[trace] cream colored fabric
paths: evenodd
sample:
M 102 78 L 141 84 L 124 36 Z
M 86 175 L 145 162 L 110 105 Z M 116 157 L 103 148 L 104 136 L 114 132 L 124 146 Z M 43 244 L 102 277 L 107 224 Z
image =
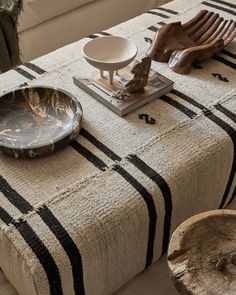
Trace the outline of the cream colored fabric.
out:
M 90 38 L 79 41 L 32 62 L 47 72 L 38 74 L 24 66 L 20 67 L 38 78 L 30 81 L 13 70 L 0 76 L 1 93 L 12 89 L 25 82 L 31 85 L 45 84 L 63 88 L 78 97 L 84 109 L 84 130 L 78 138 L 79 146 L 78 151 L 70 146 L 63 151 L 50 157 L 36 160 L 16 160 L 0 156 L 1 182 L 1 206 L 10 217 L 0 224 L 0 266 L 7 278 L 21 295 L 49 295 L 51 285 L 51 294 L 83 294 L 83 286 L 87 295 L 93 294 L 104 295 L 113 293 L 152 263 L 156 262 L 167 245 L 168 238 L 176 227 L 185 219 L 200 212 L 218 208 L 229 182 L 229 188 L 223 205 L 227 204 L 231 198 L 236 184 L 235 169 L 232 165 L 235 161 L 235 118 L 219 110 L 218 106 L 236 114 L 235 61 L 236 46 L 235 41 L 227 48 L 231 56 L 221 53 L 218 60 L 212 59 L 202 65 L 203 69 L 194 69 L 189 76 L 178 75 L 169 70 L 166 64 L 153 62 L 153 68 L 175 81 L 175 92 L 168 94 L 169 100 L 158 99 L 123 118 L 117 116 L 72 83 L 72 75 L 87 75 L 92 68 L 82 59 L 82 47 Z M 185 8 L 182 4 L 187 1 L 178 0 L 164 7 L 181 13 L 155 10 L 159 15 L 147 13 L 107 31 L 107 33 L 130 37 L 139 47 L 139 57 L 144 56 L 149 45 L 144 38 L 153 38 L 155 33 L 150 27 L 157 26 L 157 22 L 171 22 L 177 20 L 187 20 L 206 6 L 195 0 L 189 1 Z M 148 125 L 138 117 L 139 113 L 144 113 L 156 119 L 156 125 Z M 211 74 L 217 73 L 229 81 L 225 82 Z M 220 11 L 225 18 L 231 18 L 230 12 Z M 93 153 L 86 156 L 80 146 Z

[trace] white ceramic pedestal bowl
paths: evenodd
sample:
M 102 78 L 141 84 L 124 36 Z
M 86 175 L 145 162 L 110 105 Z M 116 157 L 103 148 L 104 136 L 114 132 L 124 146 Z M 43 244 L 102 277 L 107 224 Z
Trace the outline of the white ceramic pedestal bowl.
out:
M 113 84 L 113 79 L 114 71 L 117 71 L 122 68 L 128 65 L 136 56 L 138 51 L 136 45 L 130 40 L 122 37 L 114 36 L 106 36 L 104 37 L 100 37 L 92 40 L 87 43 L 83 48 L 83 54 L 86 61 L 94 67 L 100 70 L 100 73 L 103 78 L 103 71 L 108 71 L 110 78 L 110 84 Z

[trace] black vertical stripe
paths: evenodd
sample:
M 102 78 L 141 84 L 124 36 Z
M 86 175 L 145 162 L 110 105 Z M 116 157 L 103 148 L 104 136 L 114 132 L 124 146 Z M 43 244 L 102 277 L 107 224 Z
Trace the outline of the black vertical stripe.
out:
M 236 130 L 233 128 L 228 124 L 212 113 L 211 111 L 201 104 L 188 96 L 176 90 L 172 90 L 171 92 L 178 96 L 189 103 L 203 111 L 203 114 L 209 119 L 217 125 L 228 134 L 232 141 L 233 142 L 234 152 L 233 160 L 231 169 L 229 177 L 224 194 L 221 201 L 219 208 L 223 208 L 225 204 L 227 198 L 234 179 L 236 168 Z
M 27 63 L 22 64 L 38 74 L 41 74 L 39 75 L 46 73 L 46 71 L 41 68 L 40 67 L 36 65 L 31 62 L 25 62 Z
M 236 196 L 236 187 L 235 187 L 232 195 L 231 198 L 228 203 L 227 206 L 232 203 L 233 199 L 234 200 Z
M 233 15 L 236 16 L 236 12 L 232 10 L 222 6 L 217 5 L 204 1 L 201 3 L 203 4 L 210 7 L 217 9 L 221 11 L 223 11 Z
M 101 142 L 90 133 L 86 130 L 82 128 L 80 131 L 80 134 L 86 138 L 88 140 L 95 146 L 99 149 L 110 158 L 114 161 L 121 161 L 121 157 L 120 157 L 110 149 Z
M 230 3 L 222 0 L 210 0 L 210 1 L 222 4 L 228 6 L 232 8 L 236 8 L 236 5 Z
M 71 263 L 73 275 L 75 291 L 76 291 L 75 295 L 83 295 L 84 293 L 82 261 L 79 250 L 69 235 L 60 223 L 59 221 L 46 206 L 44 206 L 38 210 L 37 213 L 52 232 L 61 244 L 67 255 Z M 4 178 L 0 175 L 0 190 L 11 203 L 20 211 L 25 214 L 29 212 L 34 210 L 33 206 L 28 203 L 20 194 L 16 192 Z M 58 271 L 57 267 L 53 263 L 53 259 L 52 256 L 49 260 L 49 264 L 42 264 L 46 267 L 49 267 L 49 269 L 45 269 L 49 282 L 49 286 L 53 285 L 51 280 L 50 271 L 55 272 L 56 276 Z M 31 237 L 39 242 L 42 252 L 43 256 L 45 252 L 48 256 L 47 251 L 49 253 L 47 249 L 44 245 L 41 245 L 41 242 L 35 233 L 32 233 L 33 230 L 31 228 Z M 41 263 L 44 258 L 39 257 L 41 252 L 37 252 L 37 247 L 34 252 Z M 25 240 L 26 242 L 30 242 L 30 239 L 26 239 L 23 235 L 24 233 L 20 232 Z M 17 228 L 19 231 L 18 222 L 12 222 Z M 51 293 L 54 295 L 62 293 Z M 60 278 L 61 277 L 57 278 L 57 283 Z M 29 244 L 30 248 L 32 246 Z M 50 262 L 52 264 L 50 267 Z
M 224 49 L 219 52 L 222 53 L 232 58 L 236 59 L 236 54 L 233 53 L 227 50 Z
M 176 15 L 179 13 L 173 10 L 169 9 L 168 9 L 164 7 L 157 7 L 154 9 L 160 10 L 171 13 L 172 14 Z
M 6 225 L 10 225 L 9 224 L 14 222 L 14 220 L 6 210 L 0 206 L 0 218 Z
M 0 175 L 0 190 L 3 194 L 8 200 L 11 203 L 18 209 L 21 213 L 26 214 L 34 209 L 32 205 L 27 202 L 22 196 L 18 194 L 4 178 Z
M 44 244 L 31 227 L 27 222 L 27 221 L 20 220 L 20 222 L 15 222 L 14 224 L 16 228 L 19 232 L 25 241 L 27 243 L 38 259 L 43 267 L 47 276 L 50 288 L 50 295 L 63 295 L 63 293 L 61 283 L 60 274 L 56 264 L 52 256 Z
M 215 108 L 221 112 L 229 118 L 234 122 L 236 123 L 236 114 L 235 114 L 220 104 L 216 104 L 215 107 Z
M 55 216 L 44 204 L 37 213 L 42 219 L 49 227 L 57 239 L 58 240 L 69 257 L 72 268 L 73 280 L 74 286 L 74 290 L 76 295 L 81 295 L 85 294 L 83 279 L 83 272 L 82 261 L 80 253 L 78 248 L 70 236 Z
M 142 197 L 145 202 L 147 206 L 149 217 L 149 225 L 148 244 L 146 258 L 146 268 L 150 266 L 152 264 L 153 256 L 154 242 L 156 229 L 156 225 L 157 217 L 155 205 L 151 194 L 147 191 L 145 187 L 144 187 L 132 176 L 124 169 L 120 166 L 116 164 L 113 168 L 113 170 L 120 174 L 135 190 L 137 190 Z
M 33 80 L 37 78 L 31 74 L 30 73 L 26 71 L 21 68 L 17 67 L 13 68 L 13 70 L 14 70 L 21 75 L 30 80 Z
M 213 59 L 224 64 L 225 65 L 232 68 L 232 69 L 236 70 L 236 64 L 222 57 L 222 56 L 215 55 L 211 58 Z
M 103 161 L 96 156 L 86 148 L 79 143 L 75 140 L 70 143 L 71 147 L 72 147 L 79 153 L 96 167 L 101 170 L 104 171 L 106 170 L 107 166 Z
M 168 96 L 164 95 L 159 98 L 160 99 L 165 102 L 176 108 L 187 116 L 192 119 L 197 116 L 197 113 L 196 113 L 190 109 L 173 99 Z
M 169 18 L 170 18 L 170 17 L 161 13 L 160 13 L 153 11 L 150 11 L 146 12 L 146 13 L 154 15 L 159 16 L 163 18 L 167 18 L 165 19 Z
M 162 255 L 165 254 L 168 249 L 169 240 L 170 238 L 171 221 L 172 215 L 172 197 L 170 189 L 167 183 L 161 175 L 159 174 L 138 157 L 135 155 L 130 155 L 126 158 L 155 183 L 160 189 L 162 193 L 164 199 L 165 211 L 164 221 L 163 238 L 162 251 Z

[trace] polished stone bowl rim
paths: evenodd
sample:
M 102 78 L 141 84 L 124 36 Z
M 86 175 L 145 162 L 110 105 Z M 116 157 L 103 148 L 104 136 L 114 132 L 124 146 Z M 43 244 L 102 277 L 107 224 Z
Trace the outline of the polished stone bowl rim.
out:
M 75 108 L 80 110 L 80 114 L 73 113 L 75 116 L 73 117 L 72 122 L 75 123 L 77 119 L 77 124 L 73 124 L 72 124 L 70 129 L 62 135 L 53 140 L 54 145 L 59 143 L 65 139 L 65 144 L 61 145 L 60 148 L 55 148 L 55 151 L 63 148 L 69 144 L 69 142 L 73 140 L 78 134 L 81 128 L 81 123 L 83 116 L 83 110 L 81 105 L 77 98 L 72 94 L 66 90 L 56 87 L 48 85 L 35 85 L 29 86 L 19 87 L 7 92 L 3 93 L 0 97 L 0 103 L 3 98 L 11 93 L 22 90 L 29 89 L 35 89 L 40 88 L 44 89 L 55 90 L 69 97 L 72 101 Z M 31 150 L 34 151 L 48 147 L 52 146 L 52 143 L 35 145 L 27 147 L 17 147 L 13 148 L 12 146 L 6 144 L 0 143 L 0 149 L 3 153 L 11 156 L 15 156 L 15 151 L 20 152 L 19 158 L 33 158 L 34 156 L 29 157 L 25 154 Z M 40 155 L 40 156 L 44 156 L 52 152 L 48 152 L 48 153 Z

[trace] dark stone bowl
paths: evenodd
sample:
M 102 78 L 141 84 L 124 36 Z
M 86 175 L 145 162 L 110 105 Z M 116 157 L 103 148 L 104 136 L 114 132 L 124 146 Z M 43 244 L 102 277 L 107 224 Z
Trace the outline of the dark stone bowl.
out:
M 3 153 L 16 158 L 34 158 L 44 156 L 63 148 L 78 135 L 81 127 L 82 113 L 82 107 L 76 98 L 72 95 L 65 91 L 60 89 L 41 86 L 36 86 L 17 89 L 0 97 L 0 149 Z

